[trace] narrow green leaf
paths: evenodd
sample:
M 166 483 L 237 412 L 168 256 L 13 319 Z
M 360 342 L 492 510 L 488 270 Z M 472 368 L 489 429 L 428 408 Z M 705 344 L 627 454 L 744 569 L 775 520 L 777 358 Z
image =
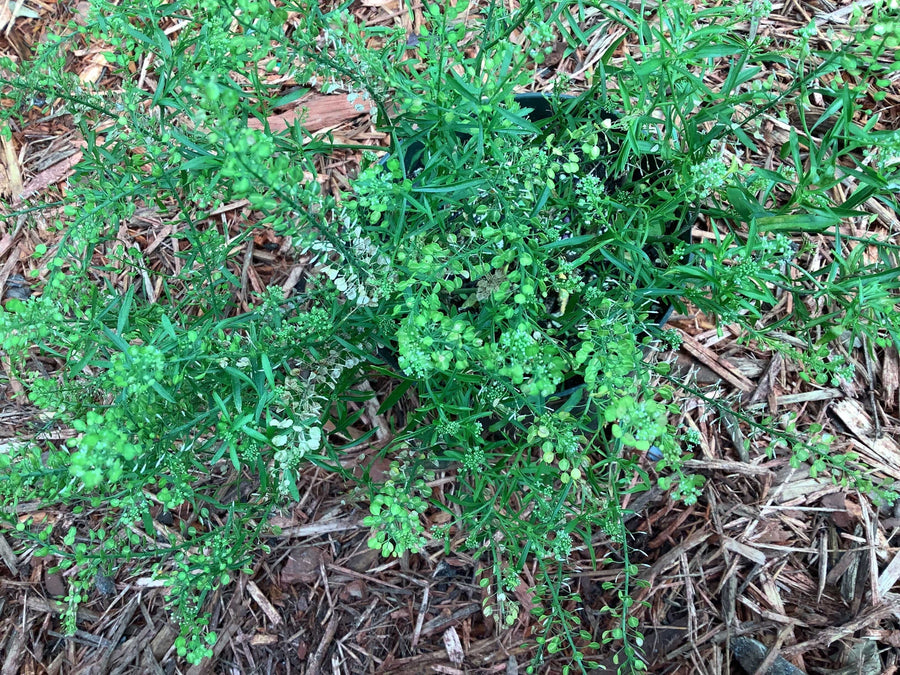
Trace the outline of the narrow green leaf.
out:
M 239 458 L 237 452 L 236 444 L 230 441 L 228 444 L 229 457 L 235 469 L 239 471 L 241 467 Z
M 760 217 L 755 220 L 757 227 L 764 232 L 823 232 L 840 221 L 839 217 L 820 214 L 794 214 L 790 215 L 780 215 Z
M 480 187 L 483 183 L 483 179 L 479 178 L 465 180 L 454 183 L 449 183 L 441 186 L 431 187 L 416 185 L 411 190 L 417 193 L 429 193 L 442 194 L 466 189 Z
M 216 391 L 212 391 L 212 396 L 214 401 L 221 412 L 223 416 L 226 420 L 230 417 L 229 413 L 223 400 L 220 396 Z
M 271 389 L 275 389 L 275 379 L 270 359 L 266 353 L 261 353 L 261 364 L 263 372 L 264 373 L 268 384 Z
M 148 509 L 142 509 L 141 512 L 142 521 L 144 528 L 144 532 L 151 538 L 155 539 L 156 535 L 155 527 L 154 527 L 152 515 Z
M 704 59 L 720 58 L 744 52 L 744 49 L 736 45 L 720 44 L 707 44 L 696 48 L 688 52 L 688 56 Z
M 296 479 L 294 471 L 291 469 L 286 469 L 283 474 L 287 485 L 289 495 L 296 502 L 300 502 L 300 495 L 296 483 Z
M 283 95 L 272 100 L 269 104 L 269 108 L 276 108 L 285 106 L 298 100 L 307 93 L 308 93 L 309 89 L 300 87 L 296 87 Z
M 119 335 L 108 328 L 104 326 L 102 329 L 103 334 L 123 353 L 128 353 L 129 344 Z
M 382 403 L 378 410 L 377 414 L 382 415 L 391 409 L 409 389 L 413 385 L 413 380 L 405 380 L 396 386 L 391 393 Z
M 269 444 L 269 439 L 264 435 L 257 430 L 247 424 L 243 424 L 241 428 L 242 433 L 259 442 Z
M 564 247 L 574 247 L 591 241 L 596 239 L 597 235 L 593 234 L 581 235 L 550 242 L 541 246 L 544 249 L 552 249 Z
M 117 319 L 117 333 L 123 336 L 128 329 L 131 309 L 133 302 L 136 285 L 132 284 L 126 292 L 122 300 Z
M 177 341 L 177 336 L 174 329 L 174 326 L 169 318 L 167 314 L 161 314 L 161 322 L 163 330 L 171 337 L 173 341 Z
M 154 381 L 151 386 L 163 399 L 169 403 L 174 404 L 176 403 L 176 401 L 172 394 L 158 382 Z

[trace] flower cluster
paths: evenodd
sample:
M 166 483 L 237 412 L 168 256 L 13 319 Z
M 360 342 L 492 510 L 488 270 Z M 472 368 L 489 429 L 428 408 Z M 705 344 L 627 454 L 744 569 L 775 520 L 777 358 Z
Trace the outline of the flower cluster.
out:
M 52 336 L 65 333 L 66 320 L 52 296 L 48 294 L 43 296 L 35 297 L 26 302 L 14 298 L 8 301 L 5 308 L 0 307 L 0 348 L 16 360 L 23 359 L 31 345 L 43 343 Z
M 874 159 L 874 167 L 885 174 L 900 165 L 900 131 L 895 130 L 878 133 L 875 137 L 877 141 L 867 154 L 867 159 Z
M 690 168 L 690 190 L 697 199 L 704 199 L 713 194 L 724 185 L 731 171 L 723 156 L 719 155 L 708 158 Z
M 399 160 L 391 158 L 384 164 L 373 164 L 362 171 L 354 180 L 352 184 L 353 197 L 346 204 L 346 208 L 354 219 L 364 219 L 370 226 L 380 222 L 390 206 L 397 198 L 401 198 L 411 190 L 412 180 L 403 177 Z
M 349 300 L 360 306 L 377 306 L 379 298 L 380 280 L 391 277 L 392 273 L 389 260 L 371 238 L 363 234 L 362 226 L 356 225 L 342 235 L 349 246 L 349 254 L 339 256 L 336 262 L 331 258 L 336 251 L 335 245 L 329 241 L 318 240 L 312 243 L 309 248 L 320 262 L 317 271 L 333 282 L 335 288 Z
M 578 212 L 587 227 L 598 234 L 602 234 L 608 230 L 611 219 L 611 210 L 615 207 L 614 202 L 607 193 L 606 182 L 594 175 L 587 175 L 580 180 L 576 189 Z
M 537 22 L 526 25 L 522 32 L 522 37 L 529 45 L 527 53 L 534 61 L 538 65 L 542 64 L 547 56 L 552 52 L 552 44 L 554 40 L 554 33 L 552 23 Z
M 156 565 L 156 574 L 169 584 L 169 589 L 166 598 L 168 606 L 180 623 L 179 634 L 174 643 L 177 653 L 191 663 L 196 663 L 212 655 L 212 648 L 218 636 L 209 629 L 210 613 L 203 611 L 204 601 L 209 593 L 230 583 L 232 570 L 241 569 L 244 561 L 240 547 L 235 544 L 235 533 L 229 524 L 207 536 L 202 548 L 188 551 L 178 550 L 173 556 L 175 564 L 174 571 Z M 248 573 L 245 566 L 241 571 Z
M 370 503 L 370 514 L 363 521 L 366 526 L 374 528 L 375 532 L 368 542 L 368 547 L 380 550 L 383 556 L 400 556 L 407 552 L 417 553 L 425 546 L 424 529 L 419 517 L 428 508 L 425 500 L 418 496 L 412 495 L 392 481 L 387 481 Z
M 120 352 L 112 355 L 109 376 L 113 384 L 133 395 L 141 393 L 163 378 L 165 360 L 161 351 L 153 345 L 130 345 L 126 352 Z
M 735 16 L 740 19 L 749 19 L 753 18 L 757 19 L 765 17 L 771 14 L 773 7 L 771 0 L 753 0 L 749 3 L 741 3 L 735 6 Z
M 559 471 L 559 479 L 564 484 L 581 480 L 586 463 L 586 456 L 582 440 L 577 436 L 575 422 L 565 413 L 555 413 L 541 416 L 529 430 L 527 441 L 538 444 L 542 461 L 547 464 L 555 464 Z
M 480 471 L 484 468 L 485 460 L 485 455 L 484 450 L 481 446 L 475 445 L 475 446 L 468 448 L 464 455 L 461 463 L 464 470 L 472 473 L 476 473 Z
M 399 364 L 405 371 L 418 377 L 426 377 L 433 372 L 457 372 L 466 370 L 469 366 L 471 357 L 480 352 L 484 344 L 483 339 L 478 337 L 475 329 L 463 314 L 452 318 L 437 309 L 440 301 L 436 295 L 431 295 L 420 303 L 411 302 L 419 310 L 409 315 L 398 331 Z
M 70 457 L 69 473 L 78 480 L 89 490 L 98 487 L 101 483 L 116 484 L 129 466 L 141 454 L 141 447 L 134 442 L 118 409 L 112 409 L 105 414 L 89 411 L 84 418 L 73 420 L 72 425 L 79 435 L 66 441 L 66 445 L 73 450 Z
M 511 567 L 501 568 L 500 564 L 494 564 L 494 575 L 500 582 L 496 594 L 491 594 L 492 586 L 488 577 L 481 578 L 479 584 L 486 596 L 482 599 L 482 610 L 485 617 L 495 616 L 499 617 L 505 627 L 512 627 L 518 618 L 521 608 L 513 594 L 521 582 L 517 572 Z
M 644 451 L 649 450 L 651 445 L 663 436 L 667 430 L 667 411 L 664 405 L 652 399 L 636 400 L 632 396 L 626 395 L 619 398 L 605 410 L 605 418 L 607 422 L 612 424 L 611 429 L 613 436 L 622 440 L 623 444 Z
M 280 477 L 278 481 L 278 492 L 283 497 L 292 497 L 298 501 L 299 496 L 296 484 L 296 471 L 301 462 L 306 455 L 319 449 L 322 441 L 322 428 L 308 422 L 298 421 L 292 418 L 272 421 L 270 425 L 273 435 L 271 439 L 272 446 L 276 448 L 274 458 Z
M 607 299 L 603 299 L 596 312 L 597 317 L 591 320 L 577 335 L 581 343 L 574 356 L 576 363 L 584 365 L 584 381 L 600 396 L 605 396 L 612 392 L 627 386 L 629 376 L 643 359 L 635 334 L 635 317 L 628 307 L 616 305 Z

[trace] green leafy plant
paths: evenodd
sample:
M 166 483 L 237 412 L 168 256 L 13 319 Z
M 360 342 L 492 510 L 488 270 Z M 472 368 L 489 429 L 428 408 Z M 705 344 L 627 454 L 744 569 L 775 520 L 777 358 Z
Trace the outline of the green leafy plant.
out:
M 0 456 L 0 498 L 7 508 L 24 501 L 104 510 L 102 532 L 83 540 L 2 512 L 21 540 L 80 572 L 70 597 L 69 631 L 94 574 L 140 560 L 171 585 L 170 607 L 182 626 L 177 652 L 193 663 L 212 653 L 204 600 L 246 566 L 274 509 L 300 497 L 299 469 L 308 462 L 352 480 L 345 461 L 359 450 L 341 434 L 359 418 L 365 381 L 378 378 L 395 392 L 380 407 L 387 416 L 408 391 L 419 401 L 381 450 L 392 468 L 380 484 L 367 477 L 369 545 L 387 555 L 415 555 L 438 541 L 455 542 L 484 563 L 485 612 L 507 627 L 530 613 L 540 628 L 538 657 L 567 653 L 571 669 L 586 670 L 604 644 L 624 669 L 644 670 L 633 589 L 642 583 L 630 553 L 623 498 L 654 483 L 689 504 L 701 497 L 705 478 L 685 469 L 696 440 L 675 427 L 685 383 L 671 377 L 657 355 L 681 339 L 662 325 L 669 307 L 694 307 L 753 342 L 798 363 L 809 383 L 839 382 L 853 373 L 847 345 L 897 345 L 897 247 L 886 241 L 848 236 L 839 225 L 872 199 L 896 211 L 897 132 L 873 132 L 878 116 L 859 119 L 869 83 L 884 87 L 884 58 L 896 48 L 896 7 L 878 5 L 861 41 L 816 53 L 813 24 L 790 47 L 740 32 L 768 12 L 765 1 L 734 9 L 674 2 L 651 7 L 569 0 L 464 8 L 426 2 L 421 33 L 361 26 L 344 7 L 330 10 L 311 2 L 95 2 L 89 22 L 49 37 L 29 64 L 5 63 L 9 119 L 21 114 L 38 91 L 72 119 L 86 143 L 55 222 L 59 243 L 40 252 L 42 292 L 27 301 L 9 300 L 0 315 L 0 345 L 44 420 L 72 432 L 65 443 L 36 439 Z M 275 132 L 268 117 L 313 87 L 344 94 L 390 137 L 390 148 L 348 148 L 306 133 L 301 120 Z M 301 283 L 248 296 L 242 276 L 246 249 L 261 229 L 287 237 L 309 266 Z M 576 556 L 598 566 L 597 540 L 624 570 L 610 587 L 609 626 L 599 637 L 582 628 L 566 582 Z M 571 97 L 562 73 L 551 95 L 520 97 L 554 43 L 569 53 L 603 32 L 621 36 L 598 60 L 587 90 Z M 788 428 L 769 449 L 872 493 L 882 492 L 853 455 L 833 455 L 821 430 Z M 83 83 L 66 70 L 65 49 L 88 41 L 111 46 L 106 60 L 123 85 L 113 93 Z M 800 123 L 781 147 L 778 172 L 750 164 L 765 119 L 798 111 Z M 344 149 L 367 149 L 360 171 L 341 194 L 326 193 L 315 178 L 320 157 Z M 139 212 L 167 213 L 175 246 L 165 259 L 122 234 Z M 538 561 L 534 607 L 521 608 L 514 593 L 528 561 Z M 165 546 L 157 543 L 151 510 L 180 514 Z M 783 65 L 793 78 L 778 91 L 765 78 L 764 65 Z M 420 516 L 442 507 L 452 520 L 429 533 Z M 240 223 L 215 218 L 235 202 L 248 205 Z M 829 263 L 812 269 L 813 247 L 827 241 Z M 806 115 L 812 93 L 827 103 L 818 120 Z M 689 234 L 701 215 L 711 236 L 695 242 Z M 438 494 L 431 488 L 437 470 L 454 477 Z M 130 75 L 134 63 L 144 63 L 153 86 Z M 770 431 L 767 421 L 738 412 L 743 422 Z M 53 358 L 54 371 L 34 367 L 34 355 Z

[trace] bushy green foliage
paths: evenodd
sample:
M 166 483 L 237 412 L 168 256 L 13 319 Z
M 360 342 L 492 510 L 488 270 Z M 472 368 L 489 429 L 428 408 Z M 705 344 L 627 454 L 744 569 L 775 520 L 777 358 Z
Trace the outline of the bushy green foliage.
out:
M 0 457 L 0 498 L 5 506 L 32 500 L 74 508 L 104 507 L 103 529 L 81 541 L 29 522 L 16 522 L 18 536 L 78 572 L 70 594 L 69 630 L 94 577 L 139 558 L 171 584 L 170 605 L 181 626 L 177 652 L 192 662 L 212 653 L 204 600 L 246 566 L 272 510 L 299 495 L 298 470 L 309 462 L 352 479 L 344 464 L 357 443 L 341 446 L 341 431 L 355 422 L 364 379 L 388 377 L 398 396 L 414 390 L 419 404 L 381 453 L 393 462 L 384 483 L 362 482 L 369 499 L 370 546 L 389 556 L 418 553 L 432 540 L 459 541 L 487 566 L 485 612 L 512 626 L 521 614 L 514 593 L 526 562 L 538 561 L 535 615 L 543 654 L 567 653 L 577 670 L 591 667 L 586 653 L 615 641 L 623 668 L 642 669 L 632 595 L 640 571 L 630 559 L 622 503 L 627 492 L 650 488 L 649 456 L 661 488 L 690 504 L 700 497 L 705 479 L 684 469 L 698 439 L 675 429 L 681 383 L 659 386 L 668 376 L 655 354 L 680 338 L 658 325 L 668 306 L 691 305 L 799 364 L 808 381 L 837 383 L 853 375 L 845 344 L 875 348 L 898 343 L 896 245 L 849 237 L 839 226 L 872 198 L 896 210 L 898 138 L 855 116 L 869 84 L 883 82 L 885 55 L 896 48 L 896 7 L 878 5 L 859 42 L 814 54 L 812 24 L 786 49 L 738 29 L 768 12 L 765 1 L 734 9 L 667 1 L 655 9 L 573 0 L 527 3 L 511 13 L 504 2 L 473 9 L 426 2 L 421 33 L 360 26 L 347 10 L 299 0 L 279 6 L 257 1 L 95 2 L 89 24 L 49 38 L 31 63 L 8 66 L 9 115 L 21 114 L 36 90 L 73 117 L 87 144 L 67 191 L 42 293 L 27 301 L 10 300 L 0 314 L 0 344 L 47 423 L 72 431 L 65 443 L 37 439 Z M 325 194 L 316 178 L 316 159 L 341 147 L 305 132 L 301 120 L 276 133 L 266 120 L 314 86 L 344 94 L 361 110 L 371 112 L 392 141 L 386 156 L 366 153 L 363 167 L 342 195 Z M 288 237 L 309 263 L 303 282 L 287 294 L 275 287 L 240 304 L 242 252 L 260 227 Z M 577 97 L 517 98 L 557 41 L 570 52 L 603 31 L 625 33 L 597 62 L 588 91 Z M 598 638 L 582 628 L 565 576 L 576 551 L 595 562 L 598 536 L 622 565 L 621 583 L 611 584 L 613 628 Z M 769 448 L 863 490 L 879 491 L 853 455 L 834 455 L 820 429 L 789 429 Z M 177 266 L 165 271 L 118 235 L 120 226 L 148 207 L 171 218 Z M 124 81 L 121 92 L 93 88 L 66 71 L 65 50 L 86 40 L 110 45 L 107 60 Z M 756 152 L 762 119 L 793 109 L 801 113 L 777 172 L 744 163 L 745 152 Z M 150 508 L 188 514 L 164 546 L 157 543 Z M 245 199 L 252 214 L 235 234 L 212 216 L 220 207 Z M 761 77 L 767 62 L 784 65 L 795 78 L 779 91 Z M 420 517 L 431 508 L 447 508 L 453 521 L 428 533 Z M 829 263 L 808 270 L 812 237 L 829 242 Z M 689 231 L 702 212 L 716 238 L 692 242 Z M 803 114 L 813 92 L 829 104 L 817 123 Z M 437 501 L 430 485 L 438 469 L 456 476 Z M 840 204 L 832 188 L 850 177 L 854 187 Z M 37 353 L 55 359 L 56 371 L 34 367 Z M 704 79 L 715 68 L 726 77 L 714 91 Z M 145 63 L 147 78 L 139 88 L 130 68 Z M 615 50 L 627 40 L 636 48 L 622 59 Z M 773 314 L 787 295 L 791 310 Z

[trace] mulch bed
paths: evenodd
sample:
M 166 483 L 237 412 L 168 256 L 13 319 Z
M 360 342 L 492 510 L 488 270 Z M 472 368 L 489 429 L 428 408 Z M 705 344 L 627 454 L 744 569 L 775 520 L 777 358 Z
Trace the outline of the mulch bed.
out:
M 509 630 L 483 616 L 479 562 L 434 543 L 422 554 L 387 560 L 366 547 L 365 502 L 346 498 L 353 487 L 310 466 L 298 482 L 302 498 L 272 519 L 282 529 L 254 559 L 252 575 L 242 574 L 209 601 L 217 640 L 214 659 L 190 668 L 173 655 L 176 632 L 163 607 L 163 590 L 139 567 L 119 569 L 114 578 L 100 578 L 79 612 L 79 632 L 63 637 L 59 616 L 67 586 L 66 575 L 49 571 L 55 562 L 12 547 L 8 533 L 0 532 L 0 675 L 33 674 L 218 673 L 393 673 L 523 673 L 533 656 L 534 621 L 526 612 Z M 698 430 L 703 441 L 691 468 L 709 478 L 700 501 L 688 507 L 655 490 L 630 496 L 631 559 L 650 586 L 636 592 L 650 673 L 753 673 L 762 657 L 739 664 L 732 654 L 745 637 L 772 648 L 766 664 L 790 673 L 781 656 L 805 673 L 895 673 L 900 645 L 900 595 L 894 590 L 900 575 L 900 511 L 874 502 L 765 453 L 770 438 L 751 434 L 738 420 L 719 417 L 701 398 L 687 394 L 681 426 Z M 711 397 L 736 399 L 767 412 L 778 425 L 785 413 L 796 413 L 799 427 L 818 422 L 837 438 L 835 450 L 853 449 L 880 476 L 900 478 L 900 447 L 897 443 L 900 365 L 896 349 L 878 350 L 873 360 L 854 347 L 858 379 L 835 388 L 808 385 L 783 359 L 755 345 L 739 345 L 737 331 L 719 331 L 708 318 L 692 313 L 669 322 L 686 338 L 680 352 L 661 354 Z M 0 148 L 6 194 L 37 203 L 57 199 L 81 148 L 68 116 L 40 116 L 36 111 L 27 125 L 13 129 L 13 142 Z M 16 297 L 42 260 L 32 254 L 41 243 L 52 249 L 58 234 L 46 225 L 53 213 L 0 221 L 0 298 Z M 622 577 L 618 548 L 599 534 L 591 546 L 604 564 L 593 570 L 586 551 L 570 580 L 585 627 L 597 636 L 613 625 L 605 606 L 618 603 L 602 583 Z M 287 242 L 261 231 L 234 272 L 243 280 L 242 298 L 275 284 L 290 289 L 303 269 Z M 312 93 L 279 119 L 287 119 L 308 107 L 307 128 L 354 144 L 386 142 L 344 96 Z M 24 59 L 47 31 L 85 7 L 29 0 L 37 19 L 0 12 L 0 53 Z M 117 236 L 137 243 L 156 270 L 176 272 L 177 243 L 164 214 L 143 210 Z M 786 0 L 758 25 L 758 32 L 784 42 L 813 18 L 840 29 L 850 6 Z M 14 378 L 0 376 L 0 447 L 32 434 L 48 434 L 36 410 L 16 396 L 23 390 Z M 554 72 L 571 73 L 574 89 L 583 84 L 592 48 L 568 56 L 552 55 L 534 88 L 546 88 Z M 320 160 L 325 189 L 338 190 L 358 168 L 358 156 L 345 152 Z M 409 22 L 396 0 L 355 4 L 354 12 L 370 25 Z M 93 513 L 74 514 L 22 503 L 18 511 L 63 530 L 73 523 L 90 527 Z M 877 217 L 872 223 L 851 223 L 857 235 L 896 236 L 900 230 L 896 215 L 877 202 L 866 204 Z M 106 86 L 115 86 L 92 45 L 73 55 L 72 70 Z M 779 146 L 788 137 L 788 122 L 769 121 L 762 155 L 747 159 L 760 166 L 776 166 Z M 245 203 L 234 203 L 216 214 L 233 235 L 250 214 Z M 896 86 L 881 103 L 881 128 L 897 128 L 900 99 Z M 536 672 L 559 673 L 565 661 L 550 656 Z M 596 673 L 614 672 L 610 652 L 600 649 L 594 657 L 606 665 Z M 358 431 L 384 424 L 376 415 L 363 414 Z M 173 515 L 154 514 L 159 532 L 170 531 Z M 391 383 L 373 379 L 371 388 L 381 400 Z M 711 223 L 699 221 L 694 237 L 711 236 Z M 827 261 L 828 243 L 821 241 L 820 265 Z M 120 288 L 145 280 L 113 279 Z M 526 577 L 518 596 L 528 602 Z M 437 475 L 436 494 L 447 475 Z

